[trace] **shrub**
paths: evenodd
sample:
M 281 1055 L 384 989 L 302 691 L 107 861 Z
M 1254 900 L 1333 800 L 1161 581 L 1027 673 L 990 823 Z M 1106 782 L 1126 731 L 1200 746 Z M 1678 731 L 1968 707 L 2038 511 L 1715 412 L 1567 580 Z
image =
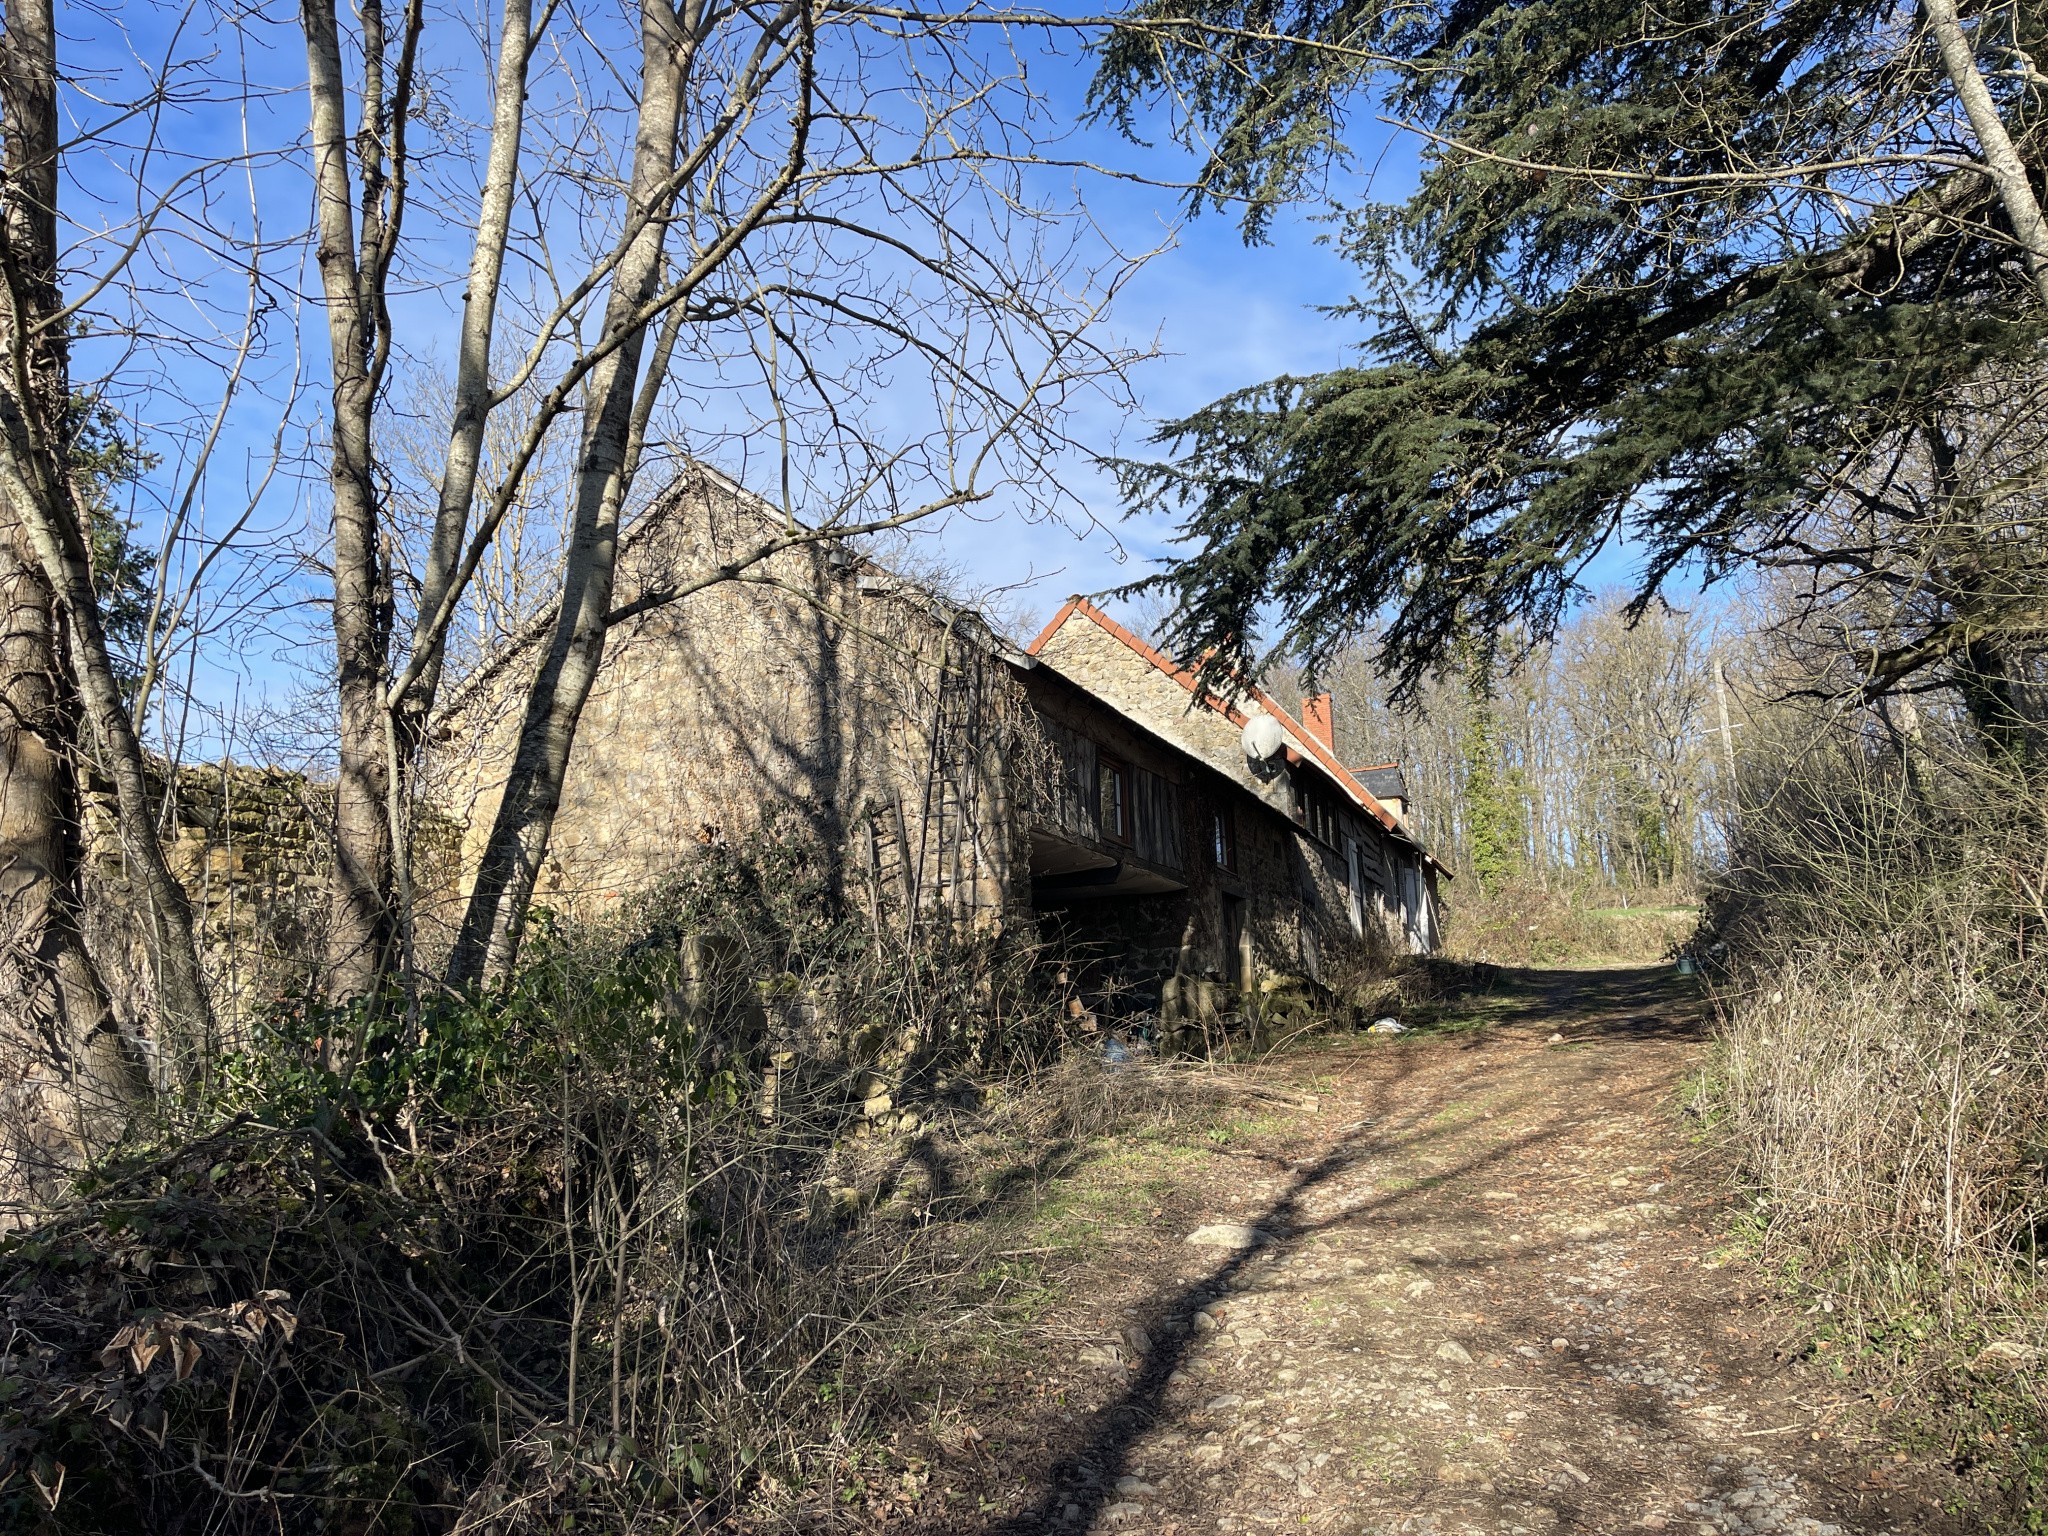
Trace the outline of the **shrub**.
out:
M 2048 961 L 2044 961 L 2041 872 L 2048 864 L 2039 790 L 1959 753 L 1909 769 L 1894 749 L 1839 729 L 1817 743 L 1803 731 L 1775 755 L 1758 743 L 1727 870 L 1711 893 L 1709 913 L 1721 1042 L 1707 1097 L 1741 1157 L 1769 1255 L 1805 1277 L 1868 1353 L 1929 1400 L 1988 1417 L 1964 1431 L 1974 1457 L 2020 1488 L 2037 1475 L 2044 1415 L 2037 1364 L 2048 1357 L 2041 1288 L 2048 1223 Z
M 601 933 L 543 919 L 517 983 L 502 995 L 396 1000 L 339 1012 L 301 1004 L 266 1020 L 255 1048 L 221 1062 L 207 1093 L 93 1171 L 63 1210 L 0 1247 L 13 1340 L 0 1355 L 0 1524 L 11 1530 L 414 1531 L 642 1530 L 740 1518 L 748 1501 L 800 1483 L 843 1436 L 860 1395 L 828 1389 L 859 1377 L 941 1280 L 935 1248 L 907 1244 L 890 1215 L 929 1212 L 944 1192 L 913 1177 L 935 1125 L 975 1102 L 975 1074 L 1050 1063 L 1048 1095 L 1008 1094 L 982 1118 L 1029 1115 L 1040 1139 L 1115 1110 L 1143 1081 L 1060 1060 L 1059 1012 L 1034 987 L 1030 952 L 983 935 L 884 936 L 807 885 L 813 854 L 774 834 L 744 848 L 713 850 L 625 922 Z

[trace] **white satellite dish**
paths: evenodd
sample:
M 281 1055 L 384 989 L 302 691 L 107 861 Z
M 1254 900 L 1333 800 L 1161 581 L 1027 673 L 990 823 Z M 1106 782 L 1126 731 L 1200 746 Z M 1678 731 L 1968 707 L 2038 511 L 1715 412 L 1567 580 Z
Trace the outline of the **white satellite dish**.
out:
M 1279 768 L 1286 743 L 1286 735 L 1278 720 L 1271 715 L 1262 713 L 1251 717 L 1246 723 L 1241 738 L 1243 751 L 1253 771 L 1263 777 L 1269 776 Z

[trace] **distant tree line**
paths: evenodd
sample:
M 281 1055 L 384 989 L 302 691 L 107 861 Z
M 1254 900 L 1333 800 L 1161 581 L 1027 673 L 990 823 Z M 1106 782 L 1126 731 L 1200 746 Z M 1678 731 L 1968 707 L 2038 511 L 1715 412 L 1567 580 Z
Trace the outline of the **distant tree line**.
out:
M 1719 847 L 1716 803 L 1727 788 L 1728 739 L 1721 730 L 1716 667 L 1720 630 L 1701 615 L 1658 605 L 1631 625 L 1618 595 L 1586 607 L 1563 626 L 1553 642 L 1529 647 L 1521 663 L 1491 662 L 1475 652 L 1419 685 L 1412 703 L 1402 708 L 1362 647 L 1341 652 L 1322 679 L 1334 696 L 1339 754 L 1351 765 L 1399 761 L 1412 794 L 1410 817 L 1436 854 L 1487 895 L 1524 878 L 1546 887 L 1601 888 L 1631 900 L 1638 893 L 1686 890 Z

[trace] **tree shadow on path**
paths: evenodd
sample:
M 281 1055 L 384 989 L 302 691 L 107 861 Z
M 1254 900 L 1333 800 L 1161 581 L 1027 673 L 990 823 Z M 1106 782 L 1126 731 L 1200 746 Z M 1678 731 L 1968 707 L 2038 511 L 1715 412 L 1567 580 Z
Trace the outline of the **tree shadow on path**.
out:
M 1445 1186 L 1563 1147 L 1580 1124 L 1606 1107 L 1596 1096 L 1576 1095 L 1562 1113 L 1523 1134 L 1509 1134 L 1399 1190 L 1384 1190 L 1348 1205 L 1339 1216 L 1312 1220 L 1308 1209 L 1317 1191 L 1370 1158 L 1396 1153 L 1413 1155 L 1455 1131 L 1437 1121 L 1442 1099 L 1403 1092 L 1421 1052 L 1539 1044 L 1560 1028 L 1570 1042 L 1598 1040 L 1610 1047 L 1699 1040 L 1703 1033 L 1692 988 L 1674 986 L 1669 966 L 1626 970 L 1499 972 L 1489 979 L 1485 1027 L 1448 1031 L 1418 1030 L 1391 1073 L 1370 1081 L 1372 1115 L 1348 1128 L 1312 1162 L 1291 1164 L 1285 1189 L 1245 1222 L 1263 1233 L 1266 1240 L 1156 1294 L 1135 1317 L 1152 1343 L 1118 1395 L 1074 1427 L 1037 1496 L 1027 1507 L 987 1528 L 991 1536 L 1020 1536 L 1097 1530 L 1117 1497 L 1116 1481 L 1129 1470 L 1137 1443 L 1163 1418 L 1187 1411 L 1165 1405 L 1169 1389 L 1194 1350 L 1191 1314 L 1248 1287 L 1254 1269 L 1295 1252 L 1324 1232 L 1369 1222 L 1392 1243 L 1399 1240 L 1403 1207 L 1436 1195 Z M 1545 1245 L 1524 1243 L 1512 1255 L 1521 1261 L 1541 1257 Z M 1589 1058 L 1568 1079 L 1582 1085 Z M 1638 1415 L 1655 1411 L 1646 1401 L 1632 1406 Z M 1557 1250 L 1583 1246 L 1560 1241 Z
M 1599 1268 L 1612 1229 L 1596 1222 L 1611 1203 L 1638 1201 L 1638 1194 L 1606 1194 L 1606 1162 L 1597 1190 L 1583 1185 L 1582 1160 L 1620 1115 L 1649 1126 L 1670 1099 L 1674 1048 L 1704 1039 L 1699 994 L 1662 967 L 1605 971 L 1495 973 L 1483 1000 L 1484 1028 L 1447 1022 L 1385 1047 L 1341 1043 L 1312 1064 L 1320 1074 L 1372 1056 L 1362 1119 L 1341 1129 L 1311 1160 L 1279 1164 L 1287 1184 L 1254 1213 L 1230 1217 L 1263 1231 L 1266 1241 L 1156 1291 L 1135 1318 L 1152 1343 L 1113 1399 L 1070 1426 L 1030 1504 L 982 1529 L 992 1536 L 1112 1531 L 1117 1484 L 1155 1424 L 1197 1417 L 1175 1379 L 1197 1348 L 1191 1315 L 1234 1294 L 1281 1290 L 1259 1272 L 1342 1230 L 1362 1237 L 1361 1255 L 1383 1248 L 1385 1264 L 1456 1275 L 1515 1263 L 1525 1277 L 1567 1256 L 1559 1285 L 1584 1262 Z M 1514 1376 L 1489 1376 L 1486 1392 L 1547 1391 L 1562 1405 L 1593 1392 L 1598 1401 L 1545 1424 L 1544 1433 L 1568 1444 L 1533 1457 L 1553 1486 L 1529 1485 L 1511 1497 L 1542 1506 L 1561 1528 L 1619 1528 L 1668 1494 L 1662 1480 L 1613 1444 L 1619 1432 L 1701 1446 L 1684 1410 L 1628 1373 L 1650 1358 L 1635 1348 L 1604 1359 L 1596 1328 L 1587 1353 L 1513 1357 Z M 1479 1181 L 1504 1178 L 1537 1188 L 1525 1198 L 1574 1225 L 1539 1235 L 1518 1220 L 1512 1241 L 1486 1241 L 1500 1226 L 1495 1209 L 1479 1203 Z M 1426 1176 L 1339 1196 L 1330 1183 L 1367 1160 L 1384 1157 L 1422 1165 Z M 1699 1359 L 1724 1308 L 1741 1314 L 1742 1300 L 1718 1293 L 1716 1305 L 1673 1316 L 1681 1355 Z M 1513 1297 L 1507 1342 L 1529 1336 L 1548 1347 L 1551 1306 L 1539 1293 Z M 1419 1220 L 1438 1242 L 1447 1227 L 1469 1233 L 1450 1257 L 1407 1251 Z M 1480 1112 L 1498 1117 L 1480 1142 L 1449 1153 Z M 1486 1062 L 1441 1071 L 1468 1051 L 1493 1054 Z M 1419 1488 L 1406 1497 L 1409 1511 L 1438 1506 Z M 1153 1531 L 1168 1511 L 1146 1507 L 1142 1527 Z M 1712 1482 L 1720 1476 L 1702 1463 L 1693 1473 Z M 1332 1284 L 1309 1273 L 1302 1288 Z M 1431 1062 L 1430 1082 L 1414 1079 Z

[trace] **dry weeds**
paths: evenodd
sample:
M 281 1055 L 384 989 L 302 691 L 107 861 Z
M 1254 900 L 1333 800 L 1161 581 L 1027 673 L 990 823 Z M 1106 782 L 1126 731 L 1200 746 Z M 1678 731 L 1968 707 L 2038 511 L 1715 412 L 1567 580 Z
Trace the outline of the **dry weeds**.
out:
M 1998 1465 L 2037 1496 L 2044 1485 L 2048 1319 L 2043 1310 L 2043 1240 L 2048 1237 L 2048 965 L 2043 959 L 2042 875 L 2048 864 L 2038 793 L 1965 757 L 1906 768 L 1848 735 L 1784 754 L 1772 778 L 1754 783 L 1729 874 L 1715 901 L 1720 1058 L 1701 1095 L 1743 1154 L 1761 1250 L 1804 1282 L 1850 1354 L 1882 1364 L 1895 1398 L 1959 1461 Z

